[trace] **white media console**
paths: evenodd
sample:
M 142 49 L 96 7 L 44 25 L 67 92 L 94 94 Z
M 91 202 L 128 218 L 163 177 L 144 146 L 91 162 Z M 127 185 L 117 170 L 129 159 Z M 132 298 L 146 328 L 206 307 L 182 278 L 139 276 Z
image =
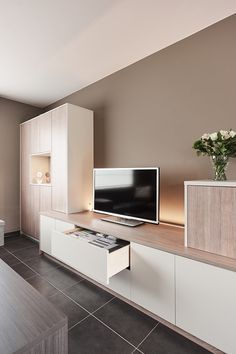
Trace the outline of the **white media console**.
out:
M 180 329 L 215 347 L 224 352 L 231 354 L 236 354 L 235 330 L 236 326 L 236 260 L 189 248 L 184 247 L 184 229 L 165 225 L 143 225 L 136 228 L 130 228 L 101 221 L 101 214 L 87 212 L 67 215 L 62 213 L 53 212 L 41 213 L 40 230 L 40 250 L 59 260 L 120 295 L 134 304 L 138 305 L 171 324 L 175 326 L 176 330 Z M 122 247 L 110 253 L 105 249 L 87 243 L 64 232 L 72 229 L 76 226 L 98 232 L 112 235 L 126 241 Z M 216 354 L 217 350 L 212 349 Z

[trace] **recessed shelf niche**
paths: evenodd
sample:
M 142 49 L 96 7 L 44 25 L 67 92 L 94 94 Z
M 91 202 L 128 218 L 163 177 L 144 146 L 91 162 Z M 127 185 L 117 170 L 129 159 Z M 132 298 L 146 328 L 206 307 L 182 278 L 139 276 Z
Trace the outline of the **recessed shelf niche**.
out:
M 46 154 L 35 154 L 31 155 L 30 160 L 30 182 L 31 184 L 50 185 L 51 178 L 51 157 L 49 153 L 44 153 Z M 40 171 L 42 174 L 42 179 L 38 178 L 37 179 L 37 175 Z M 49 180 L 46 175 L 48 172 L 49 174 Z

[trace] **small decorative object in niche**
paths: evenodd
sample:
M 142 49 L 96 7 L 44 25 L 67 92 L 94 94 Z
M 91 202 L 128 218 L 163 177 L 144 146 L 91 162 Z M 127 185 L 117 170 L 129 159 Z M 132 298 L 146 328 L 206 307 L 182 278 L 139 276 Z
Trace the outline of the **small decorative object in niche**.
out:
M 226 181 L 226 171 L 228 164 L 229 158 L 236 158 L 236 132 L 230 129 L 229 131 L 221 130 L 217 132 L 211 133 L 207 133 L 203 134 L 201 138 L 196 141 L 193 145 L 193 147 L 196 151 L 198 156 L 202 155 L 205 156 L 205 155 L 210 156 L 212 162 L 214 175 L 214 181 Z
M 46 183 L 50 183 L 51 181 L 50 174 L 51 173 L 47 172 L 45 174 Z
M 37 171 L 39 172 L 36 172 L 36 183 L 38 184 L 42 184 L 43 182 L 43 173 L 41 171 Z

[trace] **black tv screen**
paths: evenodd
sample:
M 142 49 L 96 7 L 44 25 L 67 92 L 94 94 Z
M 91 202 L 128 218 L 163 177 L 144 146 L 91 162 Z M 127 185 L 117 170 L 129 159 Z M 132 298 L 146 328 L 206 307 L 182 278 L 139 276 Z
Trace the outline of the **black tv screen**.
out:
M 94 169 L 93 209 L 94 211 L 113 215 L 117 216 L 158 223 L 159 207 L 159 168 L 130 168 L 116 169 Z

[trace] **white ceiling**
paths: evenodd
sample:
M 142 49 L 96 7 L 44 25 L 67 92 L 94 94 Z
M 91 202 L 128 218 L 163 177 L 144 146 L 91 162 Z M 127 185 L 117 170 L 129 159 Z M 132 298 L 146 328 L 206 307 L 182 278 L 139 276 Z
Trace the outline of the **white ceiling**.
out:
M 196 32 L 236 12 L 236 0 L 39 0 L 0 0 L 0 96 L 39 106 L 45 106 L 106 76 L 135 62 Z

